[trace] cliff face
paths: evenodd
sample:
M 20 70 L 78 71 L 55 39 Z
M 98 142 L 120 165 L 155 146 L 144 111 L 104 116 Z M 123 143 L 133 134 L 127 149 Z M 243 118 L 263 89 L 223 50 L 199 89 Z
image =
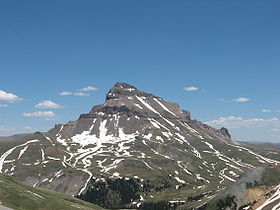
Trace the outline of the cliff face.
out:
M 90 119 L 96 119 L 95 123 L 100 123 L 100 120 L 107 120 L 106 124 L 110 133 L 118 136 L 118 127 L 116 123 L 122 127 L 125 133 L 129 134 L 151 127 L 151 129 L 154 127 L 150 119 L 156 120 L 163 124 L 163 125 L 167 123 L 167 126 L 172 126 L 178 124 L 175 128 L 181 126 L 180 123 L 188 123 L 206 133 L 210 132 L 213 135 L 218 136 L 223 140 L 229 141 L 230 136 L 226 128 L 222 128 L 221 130 L 215 129 L 201 122 L 191 120 L 190 112 L 185 110 L 181 110 L 178 104 L 165 101 L 161 98 L 152 94 L 146 93 L 126 83 L 116 83 L 114 87 L 111 88 L 106 96 L 105 104 L 94 106 L 90 112 L 86 114 L 82 114 L 77 121 L 65 125 L 71 127 L 60 134 L 70 137 L 82 131 L 86 127 L 90 127 L 92 123 Z M 93 129 L 92 134 L 98 134 L 98 129 Z

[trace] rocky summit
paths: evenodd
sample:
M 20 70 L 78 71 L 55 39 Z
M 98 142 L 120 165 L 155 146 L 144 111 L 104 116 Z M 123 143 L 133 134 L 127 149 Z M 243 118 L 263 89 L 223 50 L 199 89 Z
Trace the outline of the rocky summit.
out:
M 104 104 L 93 107 L 89 113 L 81 114 L 77 120 L 57 125 L 47 132 L 37 132 L 30 135 L 26 135 L 19 139 L 0 142 L 0 172 L 11 176 L 31 186 L 45 188 L 73 195 L 106 208 L 178 209 L 199 208 L 218 208 L 217 205 L 239 207 L 251 202 L 240 199 L 245 191 L 230 190 L 233 185 L 239 183 L 249 171 L 257 170 L 248 182 L 253 186 L 257 183 L 261 184 L 262 176 L 267 168 L 278 170 L 280 162 L 279 149 L 272 147 L 263 148 L 259 146 L 234 141 L 226 128 L 216 129 L 209 126 L 200 121 L 192 120 L 189 111 L 181 110 L 178 104 L 165 101 L 161 98 L 152 94 L 144 92 L 126 83 L 117 83 L 109 90 Z M 213 205 L 215 199 L 221 199 Z

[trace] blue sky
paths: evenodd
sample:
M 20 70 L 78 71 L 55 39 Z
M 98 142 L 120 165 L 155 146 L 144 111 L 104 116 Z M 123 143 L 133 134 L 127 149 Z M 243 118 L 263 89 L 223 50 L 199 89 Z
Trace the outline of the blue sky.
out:
M 216 127 L 227 126 L 236 140 L 280 142 L 280 58 L 280 1 L 243 0 L 231 1 L 203 1 L 191 0 L 165 1 L 127 0 L 115 1 L 75 0 L 21 1 L 21 0 L 0 1 L 0 135 L 47 130 L 57 123 L 62 123 L 78 118 L 79 114 L 88 112 L 94 105 L 102 103 L 108 90 L 118 81 L 130 83 L 140 89 L 161 96 L 166 100 L 179 103 L 182 108 L 191 111 L 193 118 L 206 122 Z M 98 90 L 79 90 L 87 86 L 96 87 Z M 72 95 L 60 96 L 63 91 L 72 92 Z M 78 96 L 77 92 L 88 96 Z

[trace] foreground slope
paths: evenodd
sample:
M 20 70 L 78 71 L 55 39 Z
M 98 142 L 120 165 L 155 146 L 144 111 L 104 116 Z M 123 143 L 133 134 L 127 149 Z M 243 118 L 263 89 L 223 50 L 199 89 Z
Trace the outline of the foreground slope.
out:
M 97 209 L 95 210 L 102 209 L 97 206 L 80 200 L 68 195 L 48 190 L 30 187 L 23 184 L 15 180 L 10 177 L 0 174 L 0 201 L 1 205 L 4 205 L 13 209 L 24 209 L 28 210 L 41 209 L 51 209 L 49 210 L 60 209 L 70 210 L 79 209 Z
M 227 128 L 215 129 L 201 122 L 191 119 L 189 111 L 181 110 L 177 104 L 168 102 L 157 96 L 143 92 L 126 83 L 117 83 L 108 93 L 104 104 L 95 106 L 89 113 L 81 115 L 78 120 L 58 125 L 46 133 L 36 133 L 14 141 L 2 141 L 0 149 L 0 172 L 13 176 L 31 186 L 50 189 L 74 195 L 106 207 L 140 207 L 144 203 L 159 201 L 167 201 L 173 203 L 184 203 L 190 206 L 199 206 L 221 193 L 227 187 L 236 182 L 245 171 L 261 166 L 266 167 L 280 164 L 279 150 L 269 148 L 263 149 L 231 140 Z M 130 189 L 129 193 L 124 189 L 117 189 L 121 184 Z M 107 197 L 115 202 L 106 203 Z

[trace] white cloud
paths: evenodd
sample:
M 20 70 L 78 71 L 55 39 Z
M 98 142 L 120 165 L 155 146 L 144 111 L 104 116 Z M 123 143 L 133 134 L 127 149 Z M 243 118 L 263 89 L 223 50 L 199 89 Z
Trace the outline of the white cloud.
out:
M 50 111 L 35 111 L 37 112 L 27 113 L 23 113 L 22 115 L 26 117 L 53 117 L 55 116 L 54 112 Z
M 258 118 L 245 119 L 241 117 L 229 116 L 231 117 L 221 117 L 215 120 L 204 122 L 207 124 L 216 127 L 221 127 L 223 126 L 229 128 L 237 128 L 248 127 L 246 128 L 253 127 L 261 127 L 270 125 L 279 126 L 280 124 L 280 120 L 277 118 L 272 118 L 268 119 Z
M 92 86 L 88 86 L 83 88 L 82 88 L 77 91 L 97 91 L 97 88 Z
M 72 95 L 79 96 L 90 96 L 90 94 L 81 92 L 76 92 Z
M 66 91 L 62 92 L 59 94 L 62 96 L 72 95 L 75 96 L 90 96 L 90 94 L 82 92 L 73 92 L 75 93 L 71 92 Z
M 189 91 L 197 91 L 199 88 L 192 86 L 188 86 L 190 87 L 184 87 L 184 90 Z
M 0 104 L 0 108 L 8 107 L 8 105 L 6 104 Z
M 14 128 L 3 125 L 0 125 L 0 132 L 8 133 L 9 132 L 13 130 L 14 130 Z
M 232 99 L 232 101 L 239 102 L 246 102 L 252 100 L 249 98 L 240 97 L 238 98 Z
M 74 94 L 72 92 L 64 91 L 60 93 L 61 96 L 72 95 Z
M 86 93 L 83 92 L 91 91 L 95 91 L 99 90 L 95 87 L 91 86 L 89 86 L 76 90 L 79 92 L 76 92 L 64 91 L 59 94 L 62 96 L 70 95 L 77 96 L 90 96 L 90 94 Z
M 280 132 L 280 128 L 273 128 L 269 130 L 272 132 Z
M 35 129 L 29 126 L 26 126 L 22 128 L 25 130 L 32 130 Z
M 271 110 L 269 109 L 262 109 L 261 112 L 266 112 L 264 113 L 271 112 Z
M 50 117 L 51 118 L 48 117 L 46 118 L 45 119 L 45 120 L 50 121 L 59 120 L 57 118 L 53 117 L 54 118 Z
M 0 101 L 14 102 L 17 101 L 21 100 L 21 98 L 14 94 L 5 92 L 6 91 L 0 90 Z
M 36 105 L 34 106 L 37 108 L 49 108 L 56 109 L 64 107 L 60 105 L 53 102 L 49 100 L 45 100 L 40 102 Z

